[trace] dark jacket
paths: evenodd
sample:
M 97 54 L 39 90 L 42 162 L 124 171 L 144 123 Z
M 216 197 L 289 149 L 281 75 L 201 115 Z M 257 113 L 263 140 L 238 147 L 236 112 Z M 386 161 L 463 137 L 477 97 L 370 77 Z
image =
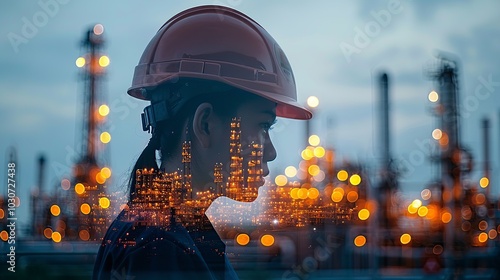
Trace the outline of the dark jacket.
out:
M 93 279 L 147 279 L 194 279 L 198 280 L 207 279 L 238 279 L 225 254 L 225 245 L 209 222 L 209 228 L 188 230 L 178 223 L 174 223 L 166 227 L 148 226 L 142 226 L 130 221 L 124 221 L 124 212 L 122 212 L 109 227 L 99 250 L 94 267 Z

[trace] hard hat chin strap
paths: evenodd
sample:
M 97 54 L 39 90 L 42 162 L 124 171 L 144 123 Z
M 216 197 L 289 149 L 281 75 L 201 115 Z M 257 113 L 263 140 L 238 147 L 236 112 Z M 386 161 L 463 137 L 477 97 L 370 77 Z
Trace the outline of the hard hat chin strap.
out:
M 167 120 L 172 118 L 172 114 L 171 110 L 168 110 L 168 104 L 166 100 L 156 103 L 152 104 L 144 108 L 142 115 L 141 113 L 142 125 L 143 131 L 147 131 L 150 133 L 154 134 L 155 128 L 159 122 Z

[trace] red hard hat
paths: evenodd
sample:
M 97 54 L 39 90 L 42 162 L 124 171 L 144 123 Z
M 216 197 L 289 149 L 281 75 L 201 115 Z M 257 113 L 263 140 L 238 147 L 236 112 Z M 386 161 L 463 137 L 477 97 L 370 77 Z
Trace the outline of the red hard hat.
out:
M 128 90 L 128 94 L 137 98 L 147 100 L 152 99 L 146 92 L 164 83 L 175 81 L 179 79 L 198 79 L 219 82 L 257 95 L 277 103 L 277 115 L 281 117 L 300 119 L 310 119 L 313 114 L 297 102 L 296 86 L 292 70 L 285 54 L 273 38 L 256 22 L 242 13 L 230 8 L 212 5 L 192 8 L 179 13 L 164 24 L 153 38 L 146 48 L 135 70 L 132 85 Z

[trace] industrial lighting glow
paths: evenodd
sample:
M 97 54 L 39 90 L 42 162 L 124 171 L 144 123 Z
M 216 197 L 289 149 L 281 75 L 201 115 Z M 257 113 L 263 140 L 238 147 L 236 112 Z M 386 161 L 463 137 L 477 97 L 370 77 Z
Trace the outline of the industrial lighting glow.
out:
M 275 182 L 277 186 L 283 186 L 287 184 L 288 180 L 286 176 L 282 175 L 278 175 L 277 177 L 276 175 Z
M 411 235 L 407 233 L 403 233 L 405 234 L 402 234 L 400 238 L 400 242 L 403 244 L 408 244 L 411 240 Z
M 354 174 L 350 177 L 349 182 L 354 186 L 356 186 L 360 184 L 361 182 L 361 178 L 358 174 Z
M 110 200 L 106 197 L 101 197 L 99 200 L 99 204 L 102 208 L 106 209 L 109 208 L 110 204 Z
M 108 115 L 110 111 L 109 107 L 105 104 L 104 104 L 102 105 L 98 108 L 98 110 L 99 114 L 104 117 Z
M 75 63 L 78 68 L 80 68 L 84 66 L 85 66 L 86 62 L 85 58 L 83 57 L 79 57 L 77 58 Z
M 52 236 L 51 236 L 53 241 L 57 243 L 59 243 L 61 241 L 62 237 L 60 233 L 58 232 L 52 232 Z
M 316 108 L 319 104 L 319 99 L 315 96 L 309 96 L 307 100 L 307 105 L 311 108 Z
M 429 101 L 434 103 L 438 101 L 439 97 L 438 93 L 435 91 L 431 91 L 428 96 Z
M 78 194 L 83 194 L 85 192 L 85 188 L 83 184 L 79 183 L 78 182 L 75 186 L 75 192 Z
M 314 152 L 313 152 L 315 157 L 320 158 L 324 157 L 324 156 L 326 152 L 324 148 L 320 146 L 319 146 L 315 148 L 314 147 Z
M 274 240 L 275 241 L 273 236 L 269 234 L 266 234 L 262 236 L 260 240 L 262 245 L 266 246 L 267 247 L 272 246 L 274 244 Z
M 107 167 L 103 167 L 100 172 L 101 173 L 103 177 L 107 179 L 111 177 L 111 169 Z
M 50 211 L 52 215 L 57 217 L 58 216 L 60 215 L 60 207 L 57 205 L 53 205 L 50 207 Z
M 320 139 L 318 135 L 311 135 L 310 137 L 309 135 L 308 141 L 311 146 L 318 146 L 320 143 Z
M 347 171 L 343 170 L 341 170 L 337 173 L 337 177 L 339 181 L 346 181 L 348 177 L 348 175 Z
M 102 132 L 100 135 L 100 141 L 105 144 L 109 143 L 111 140 L 111 136 L 109 132 Z
M 297 173 L 297 169 L 293 166 L 288 166 L 285 170 L 285 174 L 286 176 L 292 178 L 290 177 L 295 177 Z
M 80 207 L 81 212 L 86 215 L 90 213 L 91 209 L 90 205 L 86 203 L 83 203 Z
M 479 182 L 479 183 L 481 187 L 481 188 L 485 188 L 488 187 L 489 183 L 489 179 L 486 177 L 482 177 Z
M 236 240 L 237 243 L 242 246 L 246 246 L 250 241 L 250 239 L 249 235 L 245 234 L 246 233 L 242 233 L 237 235 Z
M 432 132 L 432 137 L 436 140 L 437 140 L 441 139 L 443 134 L 441 130 L 439 129 L 434 129 Z
M 307 194 L 310 199 L 316 199 L 319 195 L 319 190 L 313 187 L 314 188 L 309 189 Z
M 110 60 L 108 56 L 103 55 L 103 56 L 100 57 L 98 62 L 101 67 L 106 67 L 110 64 Z
M 362 209 L 358 212 L 358 216 L 360 220 L 367 220 L 369 218 L 370 214 L 369 210 L 367 209 Z
M 366 243 L 366 237 L 362 235 L 358 235 L 354 240 L 354 242 L 355 246 L 360 247 L 364 246 Z

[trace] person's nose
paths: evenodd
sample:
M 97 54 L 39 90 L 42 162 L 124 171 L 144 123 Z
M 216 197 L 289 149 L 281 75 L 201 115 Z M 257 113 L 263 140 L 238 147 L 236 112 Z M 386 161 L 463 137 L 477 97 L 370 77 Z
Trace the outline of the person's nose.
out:
M 276 159 L 277 155 L 277 152 L 271 140 L 268 134 L 264 145 L 263 157 L 263 161 L 266 162 L 272 161 Z

